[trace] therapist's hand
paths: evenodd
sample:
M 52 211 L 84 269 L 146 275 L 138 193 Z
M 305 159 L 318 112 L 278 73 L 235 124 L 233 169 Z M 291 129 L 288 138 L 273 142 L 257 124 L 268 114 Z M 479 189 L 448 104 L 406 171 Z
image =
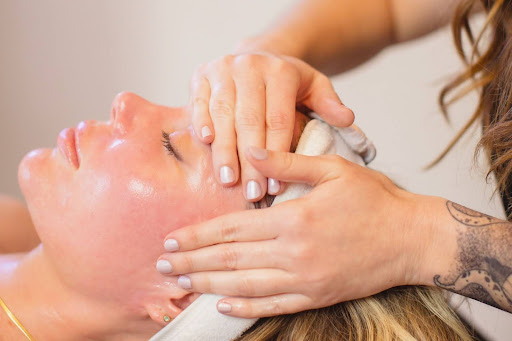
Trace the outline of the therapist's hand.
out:
M 261 52 L 225 56 L 202 65 L 194 72 L 191 83 L 189 108 L 192 114 L 192 122 L 195 133 L 204 143 L 211 143 L 214 169 L 218 181 L 223 185 L 230 186 L 238 182 L 240 175 L 246 199 L 250 201 L 259 201 L 267 192 L 271 194 L 281 193 L 282 188 L 276 179 L 268 179 L 260 173 L 248 162 L 243 153 L 248 146 L 255 146 L 280 151 L 289 151 L 293 135 L 296 107 L 306 107 L 316 112 L 331 125 L 343 127 L 351 125 L 354 119 L 354 113 L 342 104 L 327 77 L 304 62 L 296 58 Z
M 250 148 L 246 153 L 251 164 L 264 175 L 284 181 L 304 182 L 316 187 L 305 196 L 264 209 L 238 212 L 175 230 L 166 237 L 166 249 L 177 248 L 176 252 L 163 254 L 160 259 L 169 261 L 173 267 L 170 275 L 181 275 L 178 282 L 180 286 L 194 292 L 221 294 L 234 297 L 222 299 L 217 307 L 222 313 L 248 318 L 290 313 L 332 305 L 339 302 L 368 296 L 398 285 L 417 284 L 425 249 L 432 244 L 427 229 L 418 228 L 416 219 L 425 219 L 423 196 L 409 193 L 398 188 L 385 176 L 375 171 L 354 164 L 338 156 L 326 156 L 310 157 L 291 153 L 267 151 L 263 149 Z

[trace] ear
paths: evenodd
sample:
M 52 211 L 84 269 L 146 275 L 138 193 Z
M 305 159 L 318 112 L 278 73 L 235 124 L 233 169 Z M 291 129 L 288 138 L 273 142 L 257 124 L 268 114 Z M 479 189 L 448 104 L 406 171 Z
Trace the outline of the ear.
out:
M 195 293 L 190 293 L 185 291 L 179 295 L 174 294 L 173 297 L 163 297 L 150 303 L 146 304 L 146 309 L 151 319 L 160 325 L 165 326 L 173 320 L 201 294 Z M 169 316 L 170 320 L 166 321 L 165 316 Z

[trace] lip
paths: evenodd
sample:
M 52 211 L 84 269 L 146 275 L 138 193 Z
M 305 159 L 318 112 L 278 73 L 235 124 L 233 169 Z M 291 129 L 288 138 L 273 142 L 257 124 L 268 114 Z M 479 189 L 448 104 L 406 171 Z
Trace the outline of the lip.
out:
M 59 133 L 57 141 L 57 145 L 59 150 L 68 162 L 72 165 L 77 169 L 79 168 L 79 159 L 77 149 L 77 143 L 76 132 L 75 128 L 65 128 Z

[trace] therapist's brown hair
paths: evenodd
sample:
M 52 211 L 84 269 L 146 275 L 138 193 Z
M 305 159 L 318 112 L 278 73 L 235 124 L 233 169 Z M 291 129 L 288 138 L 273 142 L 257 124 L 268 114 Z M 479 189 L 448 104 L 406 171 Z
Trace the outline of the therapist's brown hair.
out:
M 512 2 L 501 0 L 463 0 L 457 8 L 452 24 L 452 31 L 457 52 L 466 65 L 466 70 L 450 82 L 442 91 L 440 95 L 440 104 L 444 114 L 447 115 L 447 106 L 475 90 L 479 92 L 479 100 L 476 110 L 466 124 L 456 136 L 451 143 L 433 164 L 439 162 L 476 120 L 481 119 L 483 124 L 483 134 L 479 142 L 475 155 L 475 161 L 480 150 L 484 150 L 489 154 L 490 164 L 488 175 L 495 173 L 499 190 L 504 191 L 510 184 L 512 169 L 512 19 Z M 477 5 L 483 6 L 487 14 L 483 28 L 475 36 L 471 28 L 470 17 Z M 470 49 L 465 48 L 465 41 L 469 43 Z
M 392 288 L 376 295 L 361 299 L 340 303 L 329 307 L 287 315 L 259 319 L 256 324 L 243 335 L 235 340 L 240 341 L 339 341 L 384 341 L 407 340 L 451 341 L 460 340 L 466 341 L 475 339 L 447 303 L 441 290 L 437 288 L 417 286 L 406 286 Z

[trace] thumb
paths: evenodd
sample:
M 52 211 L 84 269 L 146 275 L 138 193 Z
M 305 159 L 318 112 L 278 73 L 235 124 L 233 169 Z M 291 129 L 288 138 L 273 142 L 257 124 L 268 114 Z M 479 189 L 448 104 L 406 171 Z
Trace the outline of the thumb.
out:
M 272 151 L 252 146 L 247 148 L 246 152 L 246 156 L 249 162 L 263 175 L 269 178 L 272 178 L 287 182 L 295 182 L 306 183 L 315 186 L 338 177 L 342 172 L 341 168 L 348 164 L 348 161 L 336 155 L 314 156 L 308 156 L 286 152 Z
M 344 105 L 336 93 L 329 78 L 321 73 L 317 72 L 309 86 L 308 92 L 308 97 L 304 99 L 303 103 L 309 108 L 315 112 L 328 123 L 334 126 L 341 127 L 349 127 L 354 121 L 354 115 L 353 111 Z

